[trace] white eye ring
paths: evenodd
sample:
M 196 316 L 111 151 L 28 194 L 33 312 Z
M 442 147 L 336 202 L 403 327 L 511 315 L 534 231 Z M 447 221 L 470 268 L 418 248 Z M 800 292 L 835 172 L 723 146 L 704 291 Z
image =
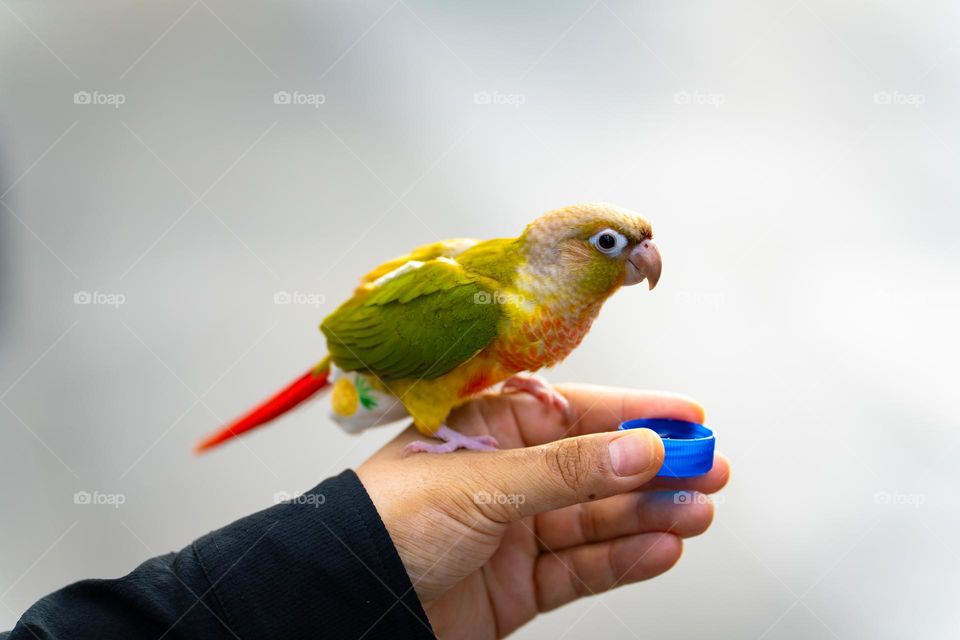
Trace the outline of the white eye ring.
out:
M 592 246 L 605 255 L 614 256 L 619 255 L 628 244 L 627 238 L 622 234 L 615 230 L 607 228 L 593 235 L 589 240 Z

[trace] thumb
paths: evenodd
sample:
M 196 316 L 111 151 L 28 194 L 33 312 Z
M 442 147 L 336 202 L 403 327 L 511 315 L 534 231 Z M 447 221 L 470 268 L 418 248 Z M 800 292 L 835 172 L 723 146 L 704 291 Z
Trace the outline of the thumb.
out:
M 504 511 L 511 520 L 633 490 L 652 479 L 660 469 L 664 456 L 663 443 L 656 433 L 647 428 L 618 432 L 608 432 L 561 439 L 541 446 L 495 452 L 476 457 L 483 478 L 510 499 L 489 501 L 492 506 L 505 506 Z

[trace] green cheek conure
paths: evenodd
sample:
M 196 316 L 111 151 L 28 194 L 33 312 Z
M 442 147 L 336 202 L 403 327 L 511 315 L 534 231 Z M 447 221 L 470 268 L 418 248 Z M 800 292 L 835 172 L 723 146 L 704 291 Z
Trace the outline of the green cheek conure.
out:
M 652 290 L 661 275 L 661 256 L 652 238 L 652 227 L 645 218 L 610 204 L 581 204 L 549 212 L 529 224 L 519 237 L 484 241 L 457 239 L 429 244 L 382 264 L 364 277 L 353 295 L 320 324 L 329 352 L 315 367 L 258 407 L 197 445 L 200 452 L 278 417 L 321 390 L 331 386 L 334 417 L 350 431 L 410 416 L 419 432 L 441 442 L 411 442 L 407 451 L 442 453 L 460 448 L 485 450 L 498 446 L 491 436 L 467 437 L 443 424 L 451 410 L 489 387 L 504 381 L 503 390 L 529 392 L 542 401 L 566 411 L 566 399 L 530 372 L 559 363 L 582 341 L 605 300 L 620 287 L 647 281 Z

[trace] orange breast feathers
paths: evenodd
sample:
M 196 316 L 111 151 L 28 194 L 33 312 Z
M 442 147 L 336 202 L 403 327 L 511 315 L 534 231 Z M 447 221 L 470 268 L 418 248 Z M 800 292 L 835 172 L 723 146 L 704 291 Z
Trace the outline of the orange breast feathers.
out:
M 500 365 L 513 372 L 532 371 L 555 365 L 567 357 L 581 342 L 589 330 L 600 306 L 596 304 L 580 309 L 578 313 L 554 313 L 547 309 L 541 310 L 524 319 L 515 319 L 494 345 L 495 356 Z

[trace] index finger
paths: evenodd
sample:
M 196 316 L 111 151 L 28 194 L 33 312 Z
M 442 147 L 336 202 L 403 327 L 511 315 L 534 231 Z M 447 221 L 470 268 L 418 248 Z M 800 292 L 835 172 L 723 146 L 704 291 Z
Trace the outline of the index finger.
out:
M 639 418 L 668 418 L 703 423 L 705 414 L 704 409 L 698 402 L 684 395 L 670 392 L 621 388 L 584 384 L 562 384 L 555 388 L 569 401 L 572 416 L 566 437 L 613 430 L 623 421 Z

